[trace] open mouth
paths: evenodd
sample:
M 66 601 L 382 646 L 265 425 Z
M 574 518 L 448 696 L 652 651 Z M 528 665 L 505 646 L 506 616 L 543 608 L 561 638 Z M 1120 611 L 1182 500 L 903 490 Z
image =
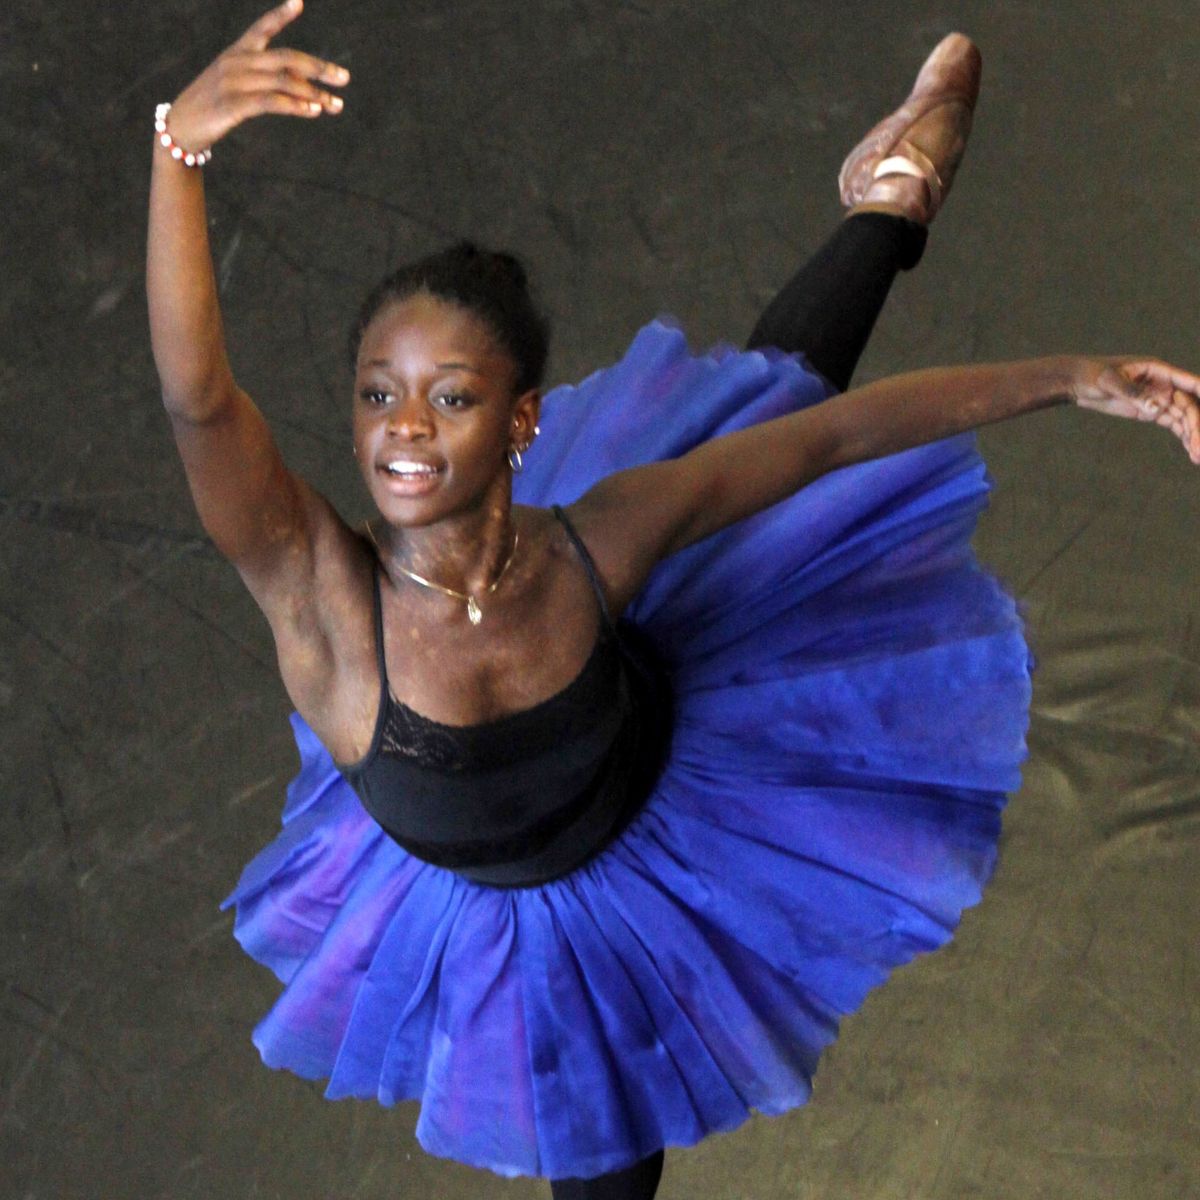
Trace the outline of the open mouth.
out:
M 409 480 L 431 479 L 439 475 L 443 469 L 432 464 L 401 459 L 397 459 L 384 464 L 382 468 L 385 473 L 393 478 Z
M 423 494 L 435 488 L 445 468 L 441 466 L 422 461 L 403 458 L 395 458 L 381 464 L 378 469 L 384 477 L 386 487 L 392 494 L 409 496 Z

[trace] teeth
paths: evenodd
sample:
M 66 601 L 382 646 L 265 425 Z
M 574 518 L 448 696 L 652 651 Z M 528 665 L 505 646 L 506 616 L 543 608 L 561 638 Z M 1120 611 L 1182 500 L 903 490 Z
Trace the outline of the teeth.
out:
M 387 464 L 386 469 L 389 473 L 396 475 L 418 476 L 432 476 L 438 473 L 437 468 L 426 464 L 415 463 L 401 460 L 397 460 Z

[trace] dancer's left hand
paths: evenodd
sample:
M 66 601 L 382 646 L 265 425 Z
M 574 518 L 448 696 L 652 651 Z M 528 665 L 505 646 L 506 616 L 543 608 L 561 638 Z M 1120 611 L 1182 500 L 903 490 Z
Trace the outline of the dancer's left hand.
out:
M 1122 358 L 1118 359 L 1084 359 L 1075 374 L 1071 397 L 1079 406 L 1119 417 L 1153 422 L 1168 429 L 1180 439 L 1194 464 L 1200 465 L 1200 377 L 1158 360 Z

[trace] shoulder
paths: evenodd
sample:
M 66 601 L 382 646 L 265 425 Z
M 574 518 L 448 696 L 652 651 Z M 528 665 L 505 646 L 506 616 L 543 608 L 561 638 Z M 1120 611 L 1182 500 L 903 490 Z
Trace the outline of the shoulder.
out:
M 599 483 L 576 502 L 564 508 L 563 513 L 591 564 L 610 613 L 615 620 L 640 591 L 650 572 L 661 558 L 665 524 L 661 517 L 673 507 L 663 502 L 663 489 L 671 490 L 670 468 L 661 463 L 618 473 Z

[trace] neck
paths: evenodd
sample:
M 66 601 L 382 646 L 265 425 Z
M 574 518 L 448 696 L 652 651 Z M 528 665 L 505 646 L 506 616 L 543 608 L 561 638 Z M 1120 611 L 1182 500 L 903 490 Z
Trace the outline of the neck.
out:
M 514 548 L 515 529 L 510 497 L 502 503 L 485 503 L 479 510 L 457 515 L 424 527 L 392 526 L 377 518 L 371 525 L 382 562 L 395 579 L 403 575 L 403 568 L 443 587 L 469 595 L 478 595 L 494 584 L 508 562 Z

